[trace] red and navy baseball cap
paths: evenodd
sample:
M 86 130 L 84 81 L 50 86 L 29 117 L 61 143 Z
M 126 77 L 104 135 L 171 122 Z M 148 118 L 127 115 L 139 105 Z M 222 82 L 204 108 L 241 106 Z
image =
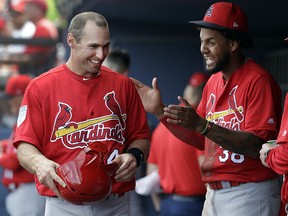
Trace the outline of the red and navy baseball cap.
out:
M 248 34 L 248 22 L 247 17 L 244 11 L 237 5 L 233 3 L 229 2 L 218 2 L 211 5 L 206 12 L 205 16 L 204 16 L 203 20 L 197 21 L 189 21 L 189 23 L 193 24 L 199 27 L 214 29 L 219 30 L 232 30 L 236 31 L 240 33 L 242 37 L 242 46 L 248 48 L 253 47 L 253 43 L 252 39 Z
M 5 95 L 2 95 L 7 98 L 8 98 L 16 96 L 20 96 L 24 95 L 26 87 L 27 87 L 29 83 L 32 79 L 29 75 L 26 75 L 22 74 L 24 75 L 19 75 L 11 76 L 8 80 L 5 87 Z

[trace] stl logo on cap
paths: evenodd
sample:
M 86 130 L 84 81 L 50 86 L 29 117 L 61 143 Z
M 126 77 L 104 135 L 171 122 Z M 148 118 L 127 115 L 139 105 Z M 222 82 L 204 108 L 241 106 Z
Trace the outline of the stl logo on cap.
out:
M 213 10 L 214 9 L 213 5 L 211 6 L 210 6 L 206 12 L 205 16 L 212 16 Z

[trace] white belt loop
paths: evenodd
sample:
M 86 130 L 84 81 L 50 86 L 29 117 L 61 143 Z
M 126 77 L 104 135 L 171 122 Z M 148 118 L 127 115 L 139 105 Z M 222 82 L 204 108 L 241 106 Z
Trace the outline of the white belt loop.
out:
M 231 186 L 230 182 L 228 181 L 220 181 L 223 188 L 230 188 Z

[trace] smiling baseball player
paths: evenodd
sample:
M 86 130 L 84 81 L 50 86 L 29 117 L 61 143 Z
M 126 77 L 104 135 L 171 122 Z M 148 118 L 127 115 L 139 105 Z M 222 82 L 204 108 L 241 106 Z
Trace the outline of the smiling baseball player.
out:
M 152 80 L 152 89 L 137 80 L 133 79 L 147 111 L 152 113 L 166 125 L 178 138 L 187 143 L 201 149 L 205 148 L 205 160 L 201 167 L 203 181 L 207 184 L 207 193 L 202 215 L 209 216 L 219 215 L 224 216 L 239 215 L 253 216 L 257 215 L 266 216 L 278 216 L 280 203 L 280 187 L 277 174 L 263 165 L 259 159 L 259 151 L 263 143 L 277 137 L 279 130 L 281 118 L 281 91 L 280 87 L 271 74 L 253 60 L 245 56 L 241 48 L 252 48 L 253 42 L 248 33 L 248 22 L 245 12 L 237 5 L 230 2 L 216 2 L 209 7 L 202 20 L 190 22 L 199 29 L 200 49 L 204 62 L 205 70 L 212 75 L 205 86 L 200 104 L 196 110 L 185 100 L 179 96 L 179 100 L 184 106 L 175 105 L 173 104 L 166 106 L 162 103 L 161 96 L 157 83 L 157 79 Z
M 18 125 L 15 136 L 14 144 L 18 149 L 19 160 L 26 169 L 37 176 L 36 180 L 37 188 L 40 194 L 47 197 L 46 202 L 45 216 L 53 216 L 57 215 L 66 216 L 80 216 L 97 215 L 106 216 L 127 215 L 129 211 L 127 197 L 125 193 L 134 189 L 136 168 L 142 164 L 147 157 L 149 149 L 149 130 L 145 111 L 135 87 L 129 78 L 100 66 L 109 52 L 110 38 L 107 20 L 102 15 L 92 12 L 84 12 L 75 16 L 71 21 L 68 31 L 67 42 L 71 49 L 70 56 L 67 62 L 33 79 L 27 88 L 20 110 L 18 118 Z M 115 164 L 119 165 L 114 178 L 111 194 L 103 200 L 93 200 L 96 202 L 89 204 L 77 205 L 66 200 L 58 199 L 61 195 L 57 187 L 59 183 L 64 188 L 72 185 L 65 184 L 64 180 L 55 172 L 59 166 L 73 161 L 80 152 L 88 148 L 95 142 L 103 143 L 108 151 L 101 156 L 103 164 Z M 89 180 L 90 185 L 93 179 L 82 179 L 73 175 L 73 170 L 79 174 L 82 170 L 76 169 L 63 170 L 71 177 L 76 185 Z M 93 152 L 86 157 L 91 157 Z M 81 203 L 81 199 L 76 201 Z

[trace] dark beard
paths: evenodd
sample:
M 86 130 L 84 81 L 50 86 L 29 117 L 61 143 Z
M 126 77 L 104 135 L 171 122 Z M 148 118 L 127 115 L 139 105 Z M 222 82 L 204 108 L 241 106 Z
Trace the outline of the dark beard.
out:
M 206 62 L 204 59 L 204 65 L 205 71 L 211 74 L 214 74 L 218 72 L 223 70 L 223 68 L 227 65 L 230 60 L 230 56 L 226 53 L 223 58 L 222 58 L 217 62 L 216 63 L 215 67 L 208 69 L 207 68 Z

